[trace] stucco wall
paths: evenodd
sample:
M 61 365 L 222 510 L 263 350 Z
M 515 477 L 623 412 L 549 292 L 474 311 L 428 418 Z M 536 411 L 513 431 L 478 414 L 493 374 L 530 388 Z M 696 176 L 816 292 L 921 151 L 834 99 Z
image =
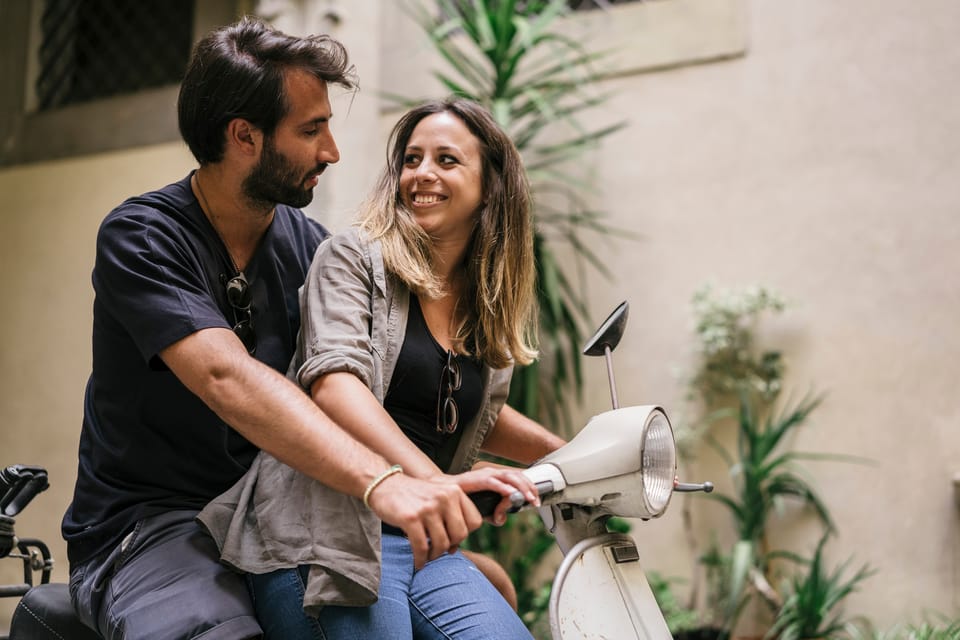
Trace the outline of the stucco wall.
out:
M 960 289 L 954 275 L 960 263 L 960 97 L 954 80 L 960 76 L 960 55 L 952 28 L 960 19 L 960 6 L 947 0 L 856 2 L 751 2 L 750 53 L 743 59 L 623 80 L 611 114 L 634 122 L 615 144 L 596 157 L 603 186 L 602 201 L 616 222 L 636 229 L 644 238 L 636 244 L 621 243 L 616 265 L 623 275 L 607 288 L 591 287 L 591 297 L 600 307 L 626 297 L 634 303 L 633 331 L 619 359 L 624 388 L 649 401 L 666 398 L 679 407 L 678 388 L 670 377 L 670 364 L 682 363 L 690 343 L 688 300 L 695 288 L 708 279 L 727 286 L 760 283 L 775 287 L 795 303 L 782 318 L 768 322 L 769 339 L 786 346 L 790 367 L 787 380 L 795 397 L 814 387 L 829 394 L 797 441 L 797 449 L 855 454 L 875 460 L 875 467 L 823 462 L 808 465 L 836 519 L 840 536 L 827 548 L 832 561 L 867 562 L 879 570 L 850 601 L 848 610 L 865 614 L 883 627 L 930 610 L 960 614 L 960 534 L 951 478 L 960 468 L 960 407 L 955 389 L 958 380 Z M 817 533 L 785 518 L 780 536 L 811 552 Z M 668 517 L 652 527 L 659 547 L 674 548 L 677 519 Z
M 0 273 L 4 274 L 5 289 L 0 320 L 0 466 L 17 463 L 41 465 L 48 469 L 51 488 L 37 497 L 15 521 L 19 536 L 40 538 L 49 544 L 55 560 L 54 581 L 67 581 L 66 549 L 59 535 L 59 521 L 69 501 L 76 476 L 76 460 L 84 388 L 90 367 L 90 333 L 93 295 L 90 281 L 96 232 L 101 219 L 121 200 L 180 178 L 190 169 L 192 159 L 183 144 L 173 144 L 0 170 Z M 22 581 L 19 564 L 10 559 L 0 562 L 0 582 L 8 584 Z M 13 602 L 7 599 L 0 600 L 0 629 L 6 629 Z
M 733 287 L 756 283 L 775 287 L 794 303 L 784 316 L 764 323 L 767 341 L 787 348 L 789 389 L 796 398 L 812 388 L 829 394 L 795 444 L 797 449 L 861 455 L 874 460 L 875 467 L 826 462 L 807 465 L 836 519 L 840 535 L 826 548 L 832 563 L 854 556 L 854 567 L 865 562 L 880 570 L 849 600 L 848 611 L 865 614 L 882 628 L 933 610 L 957 616 L 960 605 L 960 528 L 950 479 L 960 468 L 960 409 L 955 388 L 960 378 L 960 288 L 954 275 L 960 265 L 960 93 L 960 55 L 952 28 L 960 19 L 960 5 L 946 0 L 855 2 L 750 2 L 749 53 L 741 59 L 618 80 L 618 94 L 605 117 L 630 119 L 632 125 L 594 157 L 599 205 L 611 212 L 611 222 L 638 231 L 642 239 L 602 249 L 619 276 L 608 284 L 588 289 L 598 319 L 621 298 L 632 301 L 630 333 L 617 351 L 621 399 L 665 403 L 670 411 L 681 411 L 681 390 L 672 372 L 687 363 L 692 340 L 688 302 L 694 290 L 707 281 Z M 678 513 L 669 512 L 662 520 L 637 527 L 646 560 L 669 575 L 685 575 L 688 559 L 682 551 Z M 800 551 L 812 552 L 817 529 L 786 516 L 773 536 Z M 601 363 L 595 363 L 587 405 L 607 406 Z M 725 511 L 698 509 L 698 521 L 731 532 Z M 724 469 L 708 466 L 701 475 L 724 485 Z

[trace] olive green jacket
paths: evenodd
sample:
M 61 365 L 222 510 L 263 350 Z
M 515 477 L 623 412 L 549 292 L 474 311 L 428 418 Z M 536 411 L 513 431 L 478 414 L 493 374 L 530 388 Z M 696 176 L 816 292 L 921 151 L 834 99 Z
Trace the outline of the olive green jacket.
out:
M 365 605 L 375 603 L 380 579 L 380 521 L 360 500 L 335 491 L 261 452 L 245 476 L 226 492 L 210 503 L 197 517 L 220 547 L 222 561 L 241 572 L 260 573 L 309 564 L 310 568 L 303 609 L 315 615 L 323 605 Z M 409 309 L 409 289 L 385 270 L 379 242 L 365 240 L 360 230 L 352 228 L 329 238 L 319 246 L 300 294 L 302 324 L 289 374 L 305 391 L 322 375 L 344 371 L 354 374 L 367 385 L 382 404 L 404 340 Z M 475 419 L 466 427 L 450 468 L 453 473 L 470 470 L 507 397 L 512 368 L 497 370 L 483 367 L 484 401 Z

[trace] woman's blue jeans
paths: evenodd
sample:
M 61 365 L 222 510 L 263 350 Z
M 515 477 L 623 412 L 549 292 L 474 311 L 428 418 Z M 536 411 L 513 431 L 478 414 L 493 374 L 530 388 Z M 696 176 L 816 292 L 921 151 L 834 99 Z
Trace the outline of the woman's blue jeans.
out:
M 460 640 L 519 639 L 530 640 L 531 636 L 515 612 L 480 571 L 462 553 L 448 554 L 428 563 L 419 571 L 414 571 L 412 551 L 406 537 L 384 534 L 382 538 L 382 575 L 378 601 L 369 607 L 327 606 L 316 619 L 303 613 L 302 600 L 306 571 L 288 569 L 248 576 L 258 618 L 264 630 L 266 640 L 414 640 L 455 639 Z

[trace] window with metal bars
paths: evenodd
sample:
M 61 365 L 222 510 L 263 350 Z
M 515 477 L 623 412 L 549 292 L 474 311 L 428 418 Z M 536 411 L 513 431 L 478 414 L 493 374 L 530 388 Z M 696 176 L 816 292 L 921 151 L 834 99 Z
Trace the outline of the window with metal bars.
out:
M 650 0 L 568 0 L 567 4 L 570 9 L 574 11 L 583 11 L 608 8 L 613 5 L 621 5 L 631 3 L 648 1 Z
M 41 22 L 42 42 L 39 52 L 39 71 L 35 85 L 38 109 L 42 111 L 102 98 L 116 96 L 177 83 L 182 78 L 189 56 L 194 34 L 195 0 L 138 0 L 134 2 L 117 2 L 113 0 L 46 0 Z
M 251 0 L 22 0 L 0 2 L 0 94 L 0 167 L 180 140 L 176 119 L 177 92 L 193 42 L 212 29 L 230 23 L 247 11 Z

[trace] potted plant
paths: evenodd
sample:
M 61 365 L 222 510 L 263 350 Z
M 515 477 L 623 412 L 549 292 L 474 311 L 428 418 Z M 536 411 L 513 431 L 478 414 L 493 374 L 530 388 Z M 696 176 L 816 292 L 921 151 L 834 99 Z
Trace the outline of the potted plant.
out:
M 818 543 L 813 557 L 807 562 L 808 568 L 806 572 L 799 572 L 786 582 L 781 591 L 787 595 L 766 638 L 776 638 L 780 640 L 824 640 L 848 634 L 853 622 L 845 617 L 842 608 L 843 601 L 867 578 L 875 572 L 866 565 L 862 566 L 851 577 L 844 577 L 850 561 L 846 561 L 831 571 L 826 568 L 823 556 L 823 549 L 829 534 L 825 534 Z
M 758 318 L 765 312 L 781 312 L 785 306 L 780 295 L 763 287 L 751 287 L 738 292 L 718 291 L 706 286 L 694 295 L 697 334 L 700 341 L 700 363 L 690 383 L 691 398 L 699 402 L 704 417 L 686 429 L 687 439 L 684 460 L 689 465 L 696 444 L 705 443 L 723 459 L 730 474 L 730 488 L 703 497 L 721 503 L 732 517 L 737 541 L 725 552 L 715 542 L 706 554 L 695 554 L 706 572 L 708 614 L 705 621 L 721 629 L 720 638 L 730 635 L 750 595 L 757 594 L 775 615 L 783 605 L 783 598 L 771 583 L 771 559 L 781 552 L 774 550 L 767 534 L 769 522 L 776 508 L 786 500 L 813 511 L 827 533 L 835 527 L 828 509 L 802 471 L 802 461 L 831 459 L 860 460 L 854 457 L 792 451 L 793 436 L 822 402 L 822 395 L 809 394 L 793 404 L 780 401 L 785 366 L 779 350 L 756 348 L 754 334 Z M 690 548 L 696 551 L 690 500 L 685 503 L 684 516 Z M 721 425 L 732 427 L 732 433 L 722 431 Z M 691 607 L 697 594 L 692 590 Z

